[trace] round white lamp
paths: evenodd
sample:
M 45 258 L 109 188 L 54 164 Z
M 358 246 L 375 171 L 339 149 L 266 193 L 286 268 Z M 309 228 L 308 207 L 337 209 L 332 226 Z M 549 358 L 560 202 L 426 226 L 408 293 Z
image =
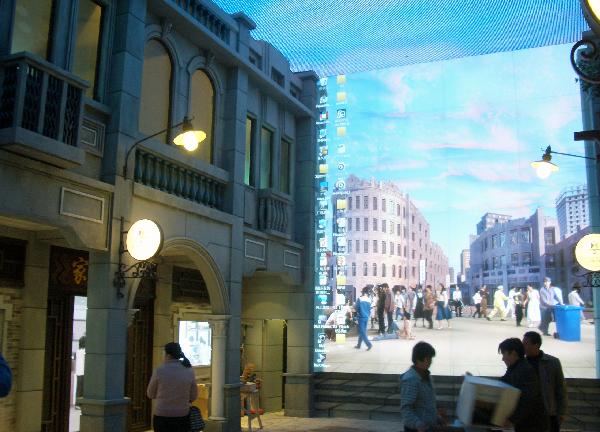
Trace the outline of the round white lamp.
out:
M 141 219 L 134 223 L 127 232 L 126 243 L 127 250 L 132 257 L 139 261 L 145 261 L 157 255 L 162 247 L 163 239 L 162 231 L 158 225 L 154 221 L 147 219 Z
M 600 234 L 587 234 L 578 241 L 575 250 L 576 261 L 585 269 L 595 272 L 600 271 Z

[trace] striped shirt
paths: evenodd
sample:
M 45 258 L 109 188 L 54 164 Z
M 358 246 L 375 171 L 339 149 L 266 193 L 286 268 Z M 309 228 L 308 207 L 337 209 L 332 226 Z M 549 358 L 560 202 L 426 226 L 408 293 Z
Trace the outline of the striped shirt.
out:
M 434 427 L 437 423 L 437 415 L 436 396 L 432 380 L 428 371 L 426 377 L 422 377 L 413 366 L 404 373 L 401 379 L 401 403 L 400 407 L 405 427 L 416 429 Z

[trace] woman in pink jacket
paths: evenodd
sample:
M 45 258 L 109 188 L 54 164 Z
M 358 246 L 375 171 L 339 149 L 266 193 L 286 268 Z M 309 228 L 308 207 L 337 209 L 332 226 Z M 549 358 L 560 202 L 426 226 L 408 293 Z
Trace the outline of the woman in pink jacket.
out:
M 193 371 L 190 363 L 183 353 L 178 343 L 172 342 L 165 345 L 164 363 L 155 370 L 148 385 L 147 392 L 148 397 L 156 400 L 153 421 L 154 432 L 189 432 L 189 413 L 190 403 L 197 398 L 197 388 Z

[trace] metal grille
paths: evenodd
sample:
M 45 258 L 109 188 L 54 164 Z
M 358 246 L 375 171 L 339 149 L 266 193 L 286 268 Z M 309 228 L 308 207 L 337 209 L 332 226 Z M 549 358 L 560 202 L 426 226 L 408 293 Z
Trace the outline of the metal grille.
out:
M 43 135 L 54 139 L 58 139 L 60 107 L 63 85 L 62 81 L 52 76 L 48 76 L 48 85 L 46 95 L 46 99 L 44 119 Z
M 77 130 L 79 121 L 81 94 L 82 91 L 70 85 L 68 86 L 63 131 L 63 142 L 69 145 L 75 146 L 77 143 Z
M 46 342 L 42 421 L 42 432 L 67 432 L 69 421 L 69 408 L 71 360 L 72 318 L 74 302 L 74 296 L 60 295 L 49 297 L 48 304 L 46 326 Z
M 16 97 L 17 81 L 18 65 L 14 64 L 4 69 L 3 74 L 2 86 L 0 89 L 1 94 L 0 99 L 0 129 L 12 126 L 14 122 L 14 108 Z
M 39 103 L 41 94 L 43 78 L 43 73 L 38 69 L 31 66 L 27 66 L 26 83 L 26 89 L 24 103 L 24 107 L 21 126 L 26 129 L 37 131 L 40 111 L 40 105 Z
M 155 282 L 143 279 L 140 283 L 134 304 L 134 308 L 138 310 L 128 330 L 128 339 L 125 394 L 131 399 L 128 410 L 128 432 L 141 432 L 151 429 L 151 400 L 146 397 L 146 388 L 152 373 L 153 326 Z

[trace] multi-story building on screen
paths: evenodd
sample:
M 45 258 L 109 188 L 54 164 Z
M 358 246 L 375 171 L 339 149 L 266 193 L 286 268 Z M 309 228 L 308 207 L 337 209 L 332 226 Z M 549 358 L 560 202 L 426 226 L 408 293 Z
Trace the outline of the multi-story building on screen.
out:
M 561 235 L 561 241 L 589 226 L 589 213 L 588 200 L 587 185 L 578 185 L 563 189 L 557 198 L 555 204 L 558 223 Z
M 393 182 L 381 182 L 373 180 L 364 180 L 352 175 L 346 179 L 347 199 L 347 255 L 346 259 L 347 273 L 347 285 L 354 287 L 355 295 L 364 285 L 373 285 L 387 282 L 390 286 L 446 283 L 448 272 L 448 259 L 439 245 L 432 241 L 429 223 L 411 200 L 408 194 L 403 192 Z

